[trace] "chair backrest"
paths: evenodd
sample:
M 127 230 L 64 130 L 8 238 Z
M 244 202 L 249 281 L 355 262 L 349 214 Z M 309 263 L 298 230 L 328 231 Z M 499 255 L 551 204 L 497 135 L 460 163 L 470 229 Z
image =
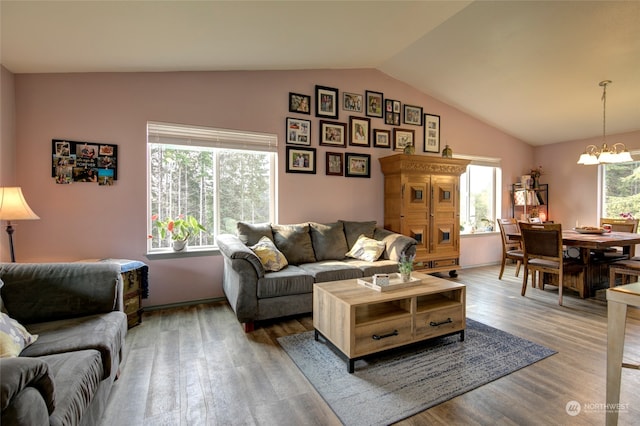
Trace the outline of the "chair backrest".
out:
M 561 224 L 534 224 L 522 222 L 520 228 L 522 238 L 525 260 L 533 258 L 538 258 L 556 261 L 562 263 L 563 254 L 562 233 Z
M 508 218 L 506 219 L 497 219 L 498 225 L 501 233 L 503 249 L 505 252 L 509 250 L 517 249 L 521 248 L 520 240 L 516 239 L 511 239 L 508 235 L 516 235 L 520 233 L 519 227 L 516 218 Z
M 639 219 L 605 218 L 600 218 L 600 226 L 607 225 L 611 225 L 611 230 L 615 232 L 626 232 L 637 233 L 638 227 Z

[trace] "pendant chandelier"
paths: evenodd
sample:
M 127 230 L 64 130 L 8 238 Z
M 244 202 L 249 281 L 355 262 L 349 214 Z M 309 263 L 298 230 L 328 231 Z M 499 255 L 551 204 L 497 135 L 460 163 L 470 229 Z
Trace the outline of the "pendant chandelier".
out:
M 599 148 L 595 145 L 588 145 L 583 153 L 579 156 L 578 164 L 589 165 L 616 163 L 630 162 L 634 161 L 623 143 L 616 143 L 609 147 L 606 142 L 606 91 L 607 85 L 613 82 L 609 80 L 605 80 L 598 83 L 603 89 L 602 102 L 603 100 L 603 145 Z

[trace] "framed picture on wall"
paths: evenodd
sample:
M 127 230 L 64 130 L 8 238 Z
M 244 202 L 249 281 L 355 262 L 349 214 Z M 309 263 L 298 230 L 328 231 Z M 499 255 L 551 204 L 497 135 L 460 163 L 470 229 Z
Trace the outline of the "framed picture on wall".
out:
M 339 101 L 338 97 L 339 93 L 339 89 L 316 85 L 316 116 L 319 117 L 338 119 L 338 105 Z
M 391 133 L 389 130 L 375 129 L 373 131 L 373 146 L 380 148 L 391 148 Z
M 310 114 L 311 97 L 307 95 L 299 94 L 289 92 L 289 112 L 299 113 L 304 114 Z
M 345 176 L 350 177 L 355 177 L 370 178 L 370 162 L 371 156 L 367 154 L 345 153 Z
M 286 150 L 287 161 L 286 166 L 286 173 L 303 173 L 316 174 L 316 148 L 299 148 L 288 146 L 287 145 Z
M 366 147 L 370 146 L 370 119 L 366 118 L 350 116 L 349 121 L 350 132 L 350 136 L 349 145 L 356 146 L 361 146 Z
M 440 150 L 440 128 L 441 130 L 440 116 L 431 114 L 424 114 L 424 152 L 433 152 L 438 153 Z
M 320 145 L 342 147 L 346 147 L 347 127 L 346 123 L 328 121 L 320 120 Z
M 420 126 L 422 125 L 422 119 L 423 111 L 422 107 L 413 106 L 404 104 L 404 118 L 403 120 L 405 124 L 408 124 Z
M 415 146 L 414 143 L 414 139 L 415 133 L 413 129 L 409 129 L 393 128 L 393 136 L 394 142 L 393 149 L 397 151 L 403 151 L 406 146 L 411 145 Z
M 400 102 L 395 100 L 389 99 L 384 100 L 385 105 L 384 112 L 384 118 L 385 124 L 392 125 L 400 125 Z
M 286 142 L 287 144 L 302 145 L 311 145 L 311 121 L 309 120 L 287 117 L 286 122 L 286 133 L 287 137 Z
M 343 161 L 343 154 L 335 152 L 326 152 L 326 175 L 343 176 L 343 168 L 344 170 Z
M 383 118 L 383 93 L 372 91 L 365 91 L 366 111 L 367 116 Z
M 360 94 L 351 93 L 347 92 L 343 92 L 343 101 L 342 106 L 343 110 L 360 113 L 363 112 L 363 96 Z

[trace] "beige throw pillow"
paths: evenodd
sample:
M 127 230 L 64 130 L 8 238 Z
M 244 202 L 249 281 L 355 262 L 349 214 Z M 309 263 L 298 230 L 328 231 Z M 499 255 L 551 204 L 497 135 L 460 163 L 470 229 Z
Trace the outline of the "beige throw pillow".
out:
M 19 355 L 24 348 L 36 341 L 38 335 L 32 335 L 20 324 L 15 320 L 11 318 L 5 313 L 0 313 L 0 358 L 15 357 Z
M 365 261 L 373 262 L 377 260 L 383 252 L 385 248 L 385 243 L 365 236 L 366 235 L 360 235 L 350 251 L 345 256 Z
M 251 247 L 250 247 L 260 260 L 266 271 L 279 271 L 288 265 L 286 257 L 280 252 L 272 241 L 267 236 L 263 236 L 258 243 Z

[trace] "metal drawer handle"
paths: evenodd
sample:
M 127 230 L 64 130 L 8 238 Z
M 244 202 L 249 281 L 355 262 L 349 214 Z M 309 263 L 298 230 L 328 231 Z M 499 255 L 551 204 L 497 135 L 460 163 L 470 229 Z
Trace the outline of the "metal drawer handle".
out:
M 450 318 L 448 318 L 445 320 L 440 322 L 436 322 L 432 321 L 430 322 L 430 326 L 435 327 L 446 324 L 451 323 L 454 321 Z
M 372 335 L 372 339 L 376 340 L 380 340 L 389 337 L 396 336 L 399 334 L 398 330 L 394 330 L 394 331 L 388 334 L 382 335 L 378 335 L 376 334 Z

